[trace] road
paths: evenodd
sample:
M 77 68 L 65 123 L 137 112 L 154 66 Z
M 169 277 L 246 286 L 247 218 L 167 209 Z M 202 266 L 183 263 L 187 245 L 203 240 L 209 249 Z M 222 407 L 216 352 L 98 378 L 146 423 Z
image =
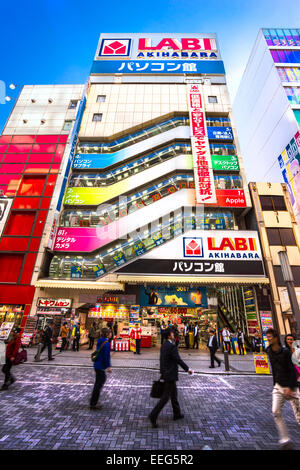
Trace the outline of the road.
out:
M 0 392 L 1 419 L 0 423 L 0 449 L 104 449 L 108 450 L 155 449 L 189 450 L 202 448 L 206 445 L 213 449 L 278 449 L 277 434 L 271 411 L 272 378 L 267 376 L 210 376 L 199 374 L 192 376 L 182 373 L 178 384 L 179 392 L 179 399 L 185 418 L 175 423 L 172 419 L 172 412 L 170 403 L 165 407 L 158 420 L 159 428 L 153 430 L 146 418 L 156 401 L 149 396 L 152 381 L 158 377 L 158 372 L 145 369 L 130 369 L 122 368 L 114 369 L 105 386 L 101 399 L 103 411 L 91 411 L 88 406 L 95 373 L 91 367 L 78 366 L 38 365 L 26 364 L 16 367 L 14 371 L 17 381 L 9 390 Z M 300 427 L 295 420 L 289 403 L 284 406 L 284 414 L 296 449 L 300 449 Z

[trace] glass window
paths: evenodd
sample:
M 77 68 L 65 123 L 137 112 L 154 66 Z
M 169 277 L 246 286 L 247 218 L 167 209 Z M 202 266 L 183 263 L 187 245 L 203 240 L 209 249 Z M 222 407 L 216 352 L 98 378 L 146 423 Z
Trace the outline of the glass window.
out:
M 211 103 L 215 103 L 219 102 L 217 100 L 217 96 L 208 96 L 208 102 Z
M 105 102 L 106 98 L 106 96 L 104 95 L 98 95 L 97 97 L 97 101 L 98 103 L 103 102 Z
M 287 211 L 287 210 L 284 198 L 283 196 L 272 196 L 272 197 L 274 208 L 277 211 Z
M 69 104 L 68 109 L 75 109 L 77 106 L 78 100 L 71 100 Z
M 260 196 L 260 200 L 262 209 L 264 211 L 286 211 L 287 209 L 285 203 L 284 197 L 282 196 Z
M 270 247 L 271 246 L 281 245 L 281 241 L 279 231 L 277 228 L 267 228 L 267 234 Z
M 41 196 L 43 189 L 45 181 L 45 177 L 43 176 L 24 176 L 21 183 L 19 190 L 18 195 L 23 196 Z
M 296 245 L 296 241 L 293 230 L 292 228 L 280 228 L 279 230 L 281 239 L 284 246 L 290 246 L 288 245 L 294 246 Z
M 8 223 L 7 223 L 5 231 L 5 235 L 30 235 L 31 233 L 36 213 L 35 212 L 19 211 L 12 211 L 9 217 Z
M 64 121 L 63 130 L 66 131 L 70 131 L 72 126 L 72 120 L 66 120 Z
M 270 196 L 259 196 L 262 210 L 265 211 L 274 210 L 273 208 L 272 197 Z
M 102 119 L 102 114 L 100 113 L 94 113 L 93 116 L 93 122 L 100 122 Z
M 6 267 L 6 269 L 0 269 L 0 282 L 17 282 L 18 280 L 23 261 L 24 255 L 22 254 L 0 254 L 0 265 Z

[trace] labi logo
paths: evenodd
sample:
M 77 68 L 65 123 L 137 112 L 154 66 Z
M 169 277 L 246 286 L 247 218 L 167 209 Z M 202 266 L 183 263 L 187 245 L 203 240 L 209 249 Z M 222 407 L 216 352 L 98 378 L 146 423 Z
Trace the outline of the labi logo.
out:
M 203 258 L 204 254 L 203 249 L 203 241 L 202 237 L 193 237 L 195 238 L 189 237 L 183 237 L 183 251 L 184 257 L 192 257 Z
M 129 57 L 130 53 L 132 39 L 117 39 L 111 38 L 113 39 L 103 39 L 101 43 L 99 53 L 99 57 Z

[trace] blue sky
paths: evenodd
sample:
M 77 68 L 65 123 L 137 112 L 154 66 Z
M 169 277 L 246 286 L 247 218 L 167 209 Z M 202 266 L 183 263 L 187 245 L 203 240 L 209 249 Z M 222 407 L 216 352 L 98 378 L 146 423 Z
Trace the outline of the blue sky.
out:
M 12 2 L 2 2 L 1 11 L 2 20 L 0 34 L 2 47 L 1 52 L 0 78 L 7 86 L 7 94 L 17 97 L 17 91 L 8 90 L 8 85 L 12 82 L 19 85 L 34 84 L 83 83 L 88 75 L 100 33 L 107 32 L 217 32 L 222 56 L 225 64 L 231 99 L 233 99 L 258 31 L 260 27 L 300 27 L 300 0 L 294 0 L 172 0 L 154 0 L 150 1 L 124 0 L 99 1 L 93 0 L 46 0 L 32 1 L 16 0 Z M 1 131 L 12 108 L 13 99 L 9 104 L 0 104 L 0 127 Z

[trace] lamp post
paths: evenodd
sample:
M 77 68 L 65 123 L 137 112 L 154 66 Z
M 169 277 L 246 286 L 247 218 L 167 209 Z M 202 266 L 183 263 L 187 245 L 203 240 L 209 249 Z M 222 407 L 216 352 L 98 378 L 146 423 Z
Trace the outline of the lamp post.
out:
M 295 289 L 294 280 L 293 276 L 286 251 L 279 251 L 278 253 L 282 272 L 284 281 L 287 288 L 290 303 L 293 315 L 293 327 L 295 331 L 297 339 L 300 339 L 300 333 L 299 329 L 300 323 L 300 311 Z

